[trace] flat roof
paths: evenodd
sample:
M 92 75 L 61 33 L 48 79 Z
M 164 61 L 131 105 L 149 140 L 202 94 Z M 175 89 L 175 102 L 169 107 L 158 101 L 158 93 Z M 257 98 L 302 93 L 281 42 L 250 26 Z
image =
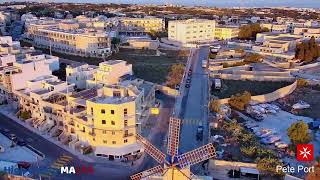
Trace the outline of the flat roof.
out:
M 276 40 L 287 41 L 291 41 L 301 39 L 296 37 L 283 36 L 282 37 L 278 37 L 271 40 Z
M 93 89 L 89 89 L 81 91 L 72 95 L 71 96 L 71 97 L 76 98 L 84 98 L 89 99 L 94 97 L 97 96 L 97 89 L 95 88 L 91 88 Z
M 48 89 L 42 89 L 37 91 L 33 91 L 31 92 L 39 95 L 42 95 L 47 93 L 50 92 Z
M 102 104 L 119 104 L 128 102 L 133 101 L 137 98 L 133 96 L 119 97 L 115 97 L 105 96 L 103 97 L 96 97 L 90 100 L 90 101 Z
M 53 85 L 57 85 L 65 83 L 66 82 L 62 81 L 58 80 L 59 81 L 49 81 L 46 83 Z

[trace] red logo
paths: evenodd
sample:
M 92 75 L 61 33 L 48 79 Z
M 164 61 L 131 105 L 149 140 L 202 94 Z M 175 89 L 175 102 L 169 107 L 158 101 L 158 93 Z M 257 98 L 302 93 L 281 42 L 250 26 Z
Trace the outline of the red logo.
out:
M 313 144 L 297 144 L 296 149 L 297 147 L 296 157 L 298 161 L 310 161 L 314 160 L 314 149 Z

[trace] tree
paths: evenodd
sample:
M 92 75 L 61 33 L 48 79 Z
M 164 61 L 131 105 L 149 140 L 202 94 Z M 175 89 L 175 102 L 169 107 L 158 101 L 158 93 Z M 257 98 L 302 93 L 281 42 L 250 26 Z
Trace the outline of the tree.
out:
M 116 37 L 113 37 L 111 41 L 111 44 L 116 45 L 120 44 L 120 39 Z
M 256 23 L 255 24 L 251 24 L 242 26 L 240 28 L 239 35 L 239 39 L 254 40 L 256 38 L 256 34 L 258 33 L 270 31 L 269 30 L 268 28 L 261 28 L 260 24 Z
M 297 87 L 299 87 L 299 88 L 308 86 L 308 81 L 304 79 L 298 79 L 297 82 Z
M 306 177 L 306 180 L 316 180 L 320 179 L 320 167 L 318 164 L 317 166 L 313 166 L 315 167 L 314 171 L 309 172 Z
M 241 153 L 242 153 L 247 157 L 251 158 L 255 158 L 256 156 L 257 147 L 255 146 L 244 146 L 240 148 Z
M 221 105 L 219 101 L 215 99 L 216 100 L 211 100 L 209 104 L 209 107 L 212 112 L 214 112 L 219 113 L 220 111 L 220 107 Z
M 243 111 L 245 108 L 250 102 L 251 98 L 251 94 L 247 91 L 246 91 L 242 94 L 240 94 L 232 95 L 228 102 L 230 106 L 238 110 L 239 110 Z
M 311 140 L 311 136 L 308 132 L 308 125 L 303 121 L 299 121 L 292 124 L 291 125 L 287 130 L 289 138 L 290 139 L 292 144 L 294 145 L 299 144 L 306 144 L 310 142 Z
M 284 173 L 282 171 L 278 171 L 277 173 L 276 166 L 279 166 L 277 165 L 283 166 L 283 165 L 278 159 L 274 158 L 263 158 L 258 161 L 257 166 L 258 170 L 264 174 L 264 175 L 271 176 L 275 176 L 279 177 L 284 176 Z
M 176 64 L 172 65 L 169 73 L 167 77 L 167 83 L 166 81 L 167 86 L 172 87 L 170 88 L 175 88 L 176 85 L 180 84 L 181 81 L 184 73 L 185 66 L 182 64 Z
M 22 111 L 20 114 L 20 118 L 24 120 L 31 118 L 31 113 L 28 111 Z
M 311 62 L 319 57 L 320 57 L 320 48 L 318 44 L 316 42 L 314 37 L 312 37 L 309 41 L 303 42 L 297 45 L 296 50 L 296 55 L 295 53 L 296 58 L 301 60 L 306 63 L 310 63 Z
M 258 54 L 250 54 L 246 56 L 245 57 L 244 62 L 249 63 L 255 63 L 263 61 L 262 60 L 262 56 Z

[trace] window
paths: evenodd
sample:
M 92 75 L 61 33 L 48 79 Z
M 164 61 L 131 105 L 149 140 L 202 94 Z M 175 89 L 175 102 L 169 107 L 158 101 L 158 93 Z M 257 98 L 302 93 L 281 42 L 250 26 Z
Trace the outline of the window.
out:
M 113 94 L 114 97 L 120 97 L 121 95 L 122 94 L 118 91 L 114 91 Z
M 102 133 L 105 134 L 108 132 L 105 130 L 103 130 Z
M 128 126 L 128 120 L 124 120 L 124 126 Z
M 105 114 L 105 109 L 101 109 L 101 113 L 104 114 Z
M 103 140 L 103 143 L 106 144 L 107 144 L 107 140 Z
M 116 141 L 112 141 L 112 144 L 116 144 Z
M 106 120 L 102 120 L 102 124 L 106 124 Z
M 93 108 L 91 106 L 91 115 L 93 115 Z
M 112 135 L 115 135 L 115 131 L 112 131 Z
M 85 132 L 85 128 L 84 126 L 82 131 Z
M 111 121 L 111 125 L 115 125 L 115 121 Z
M 126 139 L 125 138 L 124 143 L 127 143 L 129 141 Z
M 114 110 L 111 110 L 111 114 L 114 114 Z
M 95 138 L 93 138 L 93 141 L 95 141 Z
M 125 108 L 124 110 L 124 114 L 126 117 L 127 113 L 127 108 Z

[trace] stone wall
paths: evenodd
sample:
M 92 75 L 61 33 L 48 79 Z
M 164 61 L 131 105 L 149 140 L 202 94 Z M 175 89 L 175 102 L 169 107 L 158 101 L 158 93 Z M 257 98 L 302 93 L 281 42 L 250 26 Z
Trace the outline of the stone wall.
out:
M 233 161 L 217 160 L 210 160 L 209 163 L 209 168 L 213 169 L 216 166 L 224 166 L 239 167 L 243 167 L 256 168 L 257 166 L 257 164 L 256 163 L 252 163 L 238 162 Z
M 221 79 L 238 80 L 244 80 L 261 81 L 288 81 L 290 82 L 295 80 L 295 78 L 294 77 L 286 76 L 270 76 L 256 75 L 250 74 L 252 75 L 246 74 L 221 74 L 220 77 Z
M 179 91 L 166 86 L 157 85 L 156 88 L 157 89 L 161 91 L 162 92 L 167 95 L 176 97 L 180 95 Z
M 279 89 L 273 92 L 267 94 L 254 96 L 251 97 L 251 101 L 250 104 L 253 105 L 259 104 L 262 103 L 266 103 L 271 102 L 284 97 L 292 93 L 297 87 L 297 81 L 294 82 L 294 83 L 290 85 Z M 220 99 L 218 100 L 220 104 L 227 104 L 230 98 L 226 98 L 224 99 Z

